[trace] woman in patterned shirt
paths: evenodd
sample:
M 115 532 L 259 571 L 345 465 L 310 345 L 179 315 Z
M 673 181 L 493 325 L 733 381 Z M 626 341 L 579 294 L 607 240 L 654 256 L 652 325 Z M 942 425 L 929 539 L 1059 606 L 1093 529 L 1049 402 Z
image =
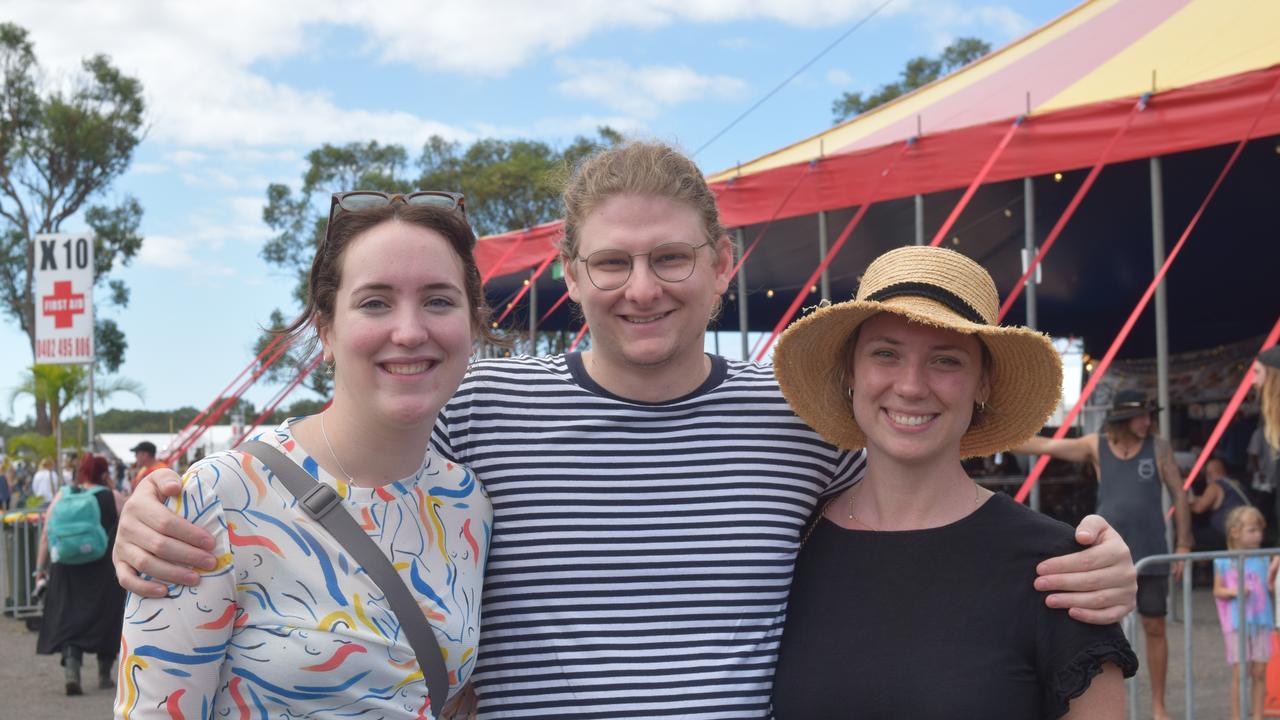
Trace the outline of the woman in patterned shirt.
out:
M 487 316 L 473 254 L 474 236 L 456 194 L 429 192 L 394 195 L 358 192 L 334 195 L 327 232 L 312 263 L 306 308 L 286 332 L 298 336 L 314 330 L 334 386 L 332 403 L 319 414 L 290 420 L 256 438 L 276 447 L 318 480 L 335 488 L 345 507 L 389 558 L 418 602 L 443 652 L 452 696 L 466 682 L 474 665 L 479 632 L 480 596 L 493 507 L 472 471 L 429 452 L 428 442 L 435 416 L 462 380 L 475 339 L 487 333 Z M 166 598 L 128 597 L 115 714 L 117 718 L 180 718 L 225 716 L 406 718 L 430 716 L 431 703 L 419 663 L 383 593 L 337 541 L 298 509 L 294 497 L 254 456 L 231 450 L 196 463 L 183 479 L 183 493 L 171 502 L 175 513 L 212 533 L 217 564 L 195 587 L 171 586 Z

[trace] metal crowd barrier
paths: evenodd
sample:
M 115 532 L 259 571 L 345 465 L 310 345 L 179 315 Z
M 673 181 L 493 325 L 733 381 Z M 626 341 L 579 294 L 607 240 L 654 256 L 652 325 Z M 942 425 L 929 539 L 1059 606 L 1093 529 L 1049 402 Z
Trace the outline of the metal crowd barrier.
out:
M 1234 558 L 1238 575 L 1236 587 L 1243 590 L 1245 586 L 1245 558 L 1280 554 L 1276 548 L 1260 548 L 1251 550 L 1230 550 L 1166 554 L 1147 557 L 1135 564 L 1138 571 L 1152 564 L 1185 561 L 1189 562 L 1222 558 Z M 1193 640 L 1192 627 L 1192 574 L 1190 566 L 1184 566 L 1182 577 L 1182 606 L 1186 660 L 1184 669 L 1185 677 L 1185 716 L 1187 720 L 1194 720 Z M 1242 718 L 1249 715 L 1249 689 L 1251 681 L 1248 666 L 1246 641 L 1248 632 L 1245 620 L 1246 602 L 1237 602 L 1238 652 L 1237 661 L 1240 667 L 1238 692 Z M 1137 676 L 1128 680 L 1128 720 L 1137 720 Z M 1136 609 L 1125 619 L 1125 631 L 1131 642 L 1136 644 L 1139 620 Z M 1265 586 L 1264 577 L 1264 590 L 1270 593 L 1270 588 Z M 1244 599 L 1243 591 L 1238 598 Z
M 43 525 L 44 513 L 43 509 L 8 512 L 0 518 L 0 577 L 3 581 L 3 614 L 18 618 L 41 615 L 41 601 L 36 598 L 34 582 L 38 549 Z

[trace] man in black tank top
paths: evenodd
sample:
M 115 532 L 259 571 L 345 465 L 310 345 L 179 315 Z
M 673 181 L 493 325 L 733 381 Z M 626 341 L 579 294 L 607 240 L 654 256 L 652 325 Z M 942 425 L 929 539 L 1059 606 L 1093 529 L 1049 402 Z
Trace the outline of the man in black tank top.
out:
M 1169 492 L 1175 512 L 1176 552 L 1189 552 L 1193 546 L 1188 502 L 1182 487 L 1182 478 L 1169 444 L 1165 439 L 1151 432 L 1152 413 L 1157 409 L 1141 391 L 1127 390 L 1117 393 L 1107 417 L 1103 433 L 1058 440 L 1036 436 L 1013 451 L 1031 454 L 1047 454 L 1062 460 L 1092 464 L 1099 482 L 1097 512 L 1115 527 L 1128 544 L 1135 564 L 1146 557 L 1168 553 L 1161 487 Z M 1153 718 L 1163 720 L 1168 717 L 1164 703 L 1164 693 L 1168 651 L 1165 631 L 1166 599 L 1168 592 L 1168 566 L 1154 563 L 1139 570 L 1138 611 L 1142 618 L 1147 651 L 1147 666 L 1151 681 Z M 1173 563 L 1174 579 L 1181 578 L 1182 563 Z

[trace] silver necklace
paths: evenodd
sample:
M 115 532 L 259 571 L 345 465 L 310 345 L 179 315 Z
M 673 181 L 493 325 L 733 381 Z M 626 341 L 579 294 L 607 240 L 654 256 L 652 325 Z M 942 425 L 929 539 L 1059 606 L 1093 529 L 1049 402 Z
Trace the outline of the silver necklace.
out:
M 339 470 L 345 475 L 349 484 L 354 485 L 354 478 L 345 470 L 332 445 L 325 429 L 323 412 L 319 414 L 319 422 L 323 440 L 333 459 L 337 465 Z

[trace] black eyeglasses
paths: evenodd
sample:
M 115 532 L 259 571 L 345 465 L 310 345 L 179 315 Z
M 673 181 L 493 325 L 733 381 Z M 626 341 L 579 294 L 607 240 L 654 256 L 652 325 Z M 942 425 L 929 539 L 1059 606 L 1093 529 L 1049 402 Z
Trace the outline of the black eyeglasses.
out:
M 621 288 L 628 282 L 634 266 L 634 258 L 646 257 L 650 268 L 656 277 L 666 282 L 675 283 L 689 279 L 696 266 L 697 251 L 709 244 L 709 240 L 695 246 L 682 242 L 664 243 L 647 252 L 631 254 L 619 249 L 604 249 L 593 252 L 586 257 L 579 256 L 574 259 L 584 263 L 591 283 L 603 292 Z

